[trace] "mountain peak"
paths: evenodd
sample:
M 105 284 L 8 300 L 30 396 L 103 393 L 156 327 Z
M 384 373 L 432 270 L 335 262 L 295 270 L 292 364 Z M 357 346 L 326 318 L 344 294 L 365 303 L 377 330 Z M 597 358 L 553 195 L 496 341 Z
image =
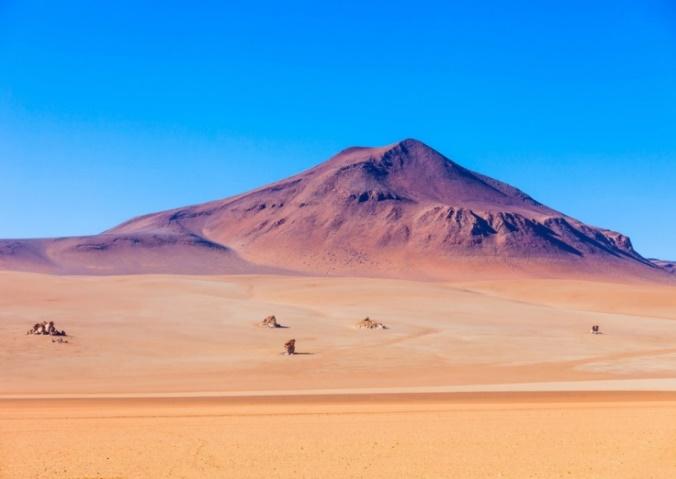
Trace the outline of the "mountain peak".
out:
M 369 147 L 355 146 L 343 150 L 326 161 L 313 169 L 318 170 L 328 170 L 350 168 L 360 164 L 365 170 L 381 176 L 396 171 L 406 171 L 410 174 L 420 173 L 425 170 L 432 170 L 436 173 L 449 166 L 458 166 L 435 150 L 419 140 L 409 138 L 383 146 Z
M 322 191 L 332 189 L 347 197 L 379 196 L 404 198 L 418 202 L 443 204 L 467 207 L 488 207 L 498 205 L 529 209 L 534 206 L 542 206 L 534 200 L 518 190 L 498 181 L 466 169 L 417 139 L 408 138 L 398 142 L 380 147 L 353 147 L 342 151 L 326 162 L 319 165 L 312 170 L 311 176 L 321 177 L 323 181 L 312 181 Z
M 387 147 L 383 155 L 399 155 L 403 157 L 415 159 L 414 166 L 420 166 L 426 163 L 431 163 L 439 165 L 456 164 L 433 148 L 418 140 L 412 138 L 408 138 Z
M 342 150 L 329 159 L 329 162 L 336 159 L 341 159 L 348 158 L 357 161 L 364 158 L 375 157 L 394 151 L 403 152 L 407 154 L 418 154 L 425 151 L 433 152 L 439 154 L 438 152 L 421 141 L 413 138 L 407 138 L 397 142 L 382 146 L 354 146 L 346 148 Z
M 435 151 L 429 146 L 423 142 L 414 138 L 406 138 L 394 144 L 396 146 L 408 149 L 423 148 Z

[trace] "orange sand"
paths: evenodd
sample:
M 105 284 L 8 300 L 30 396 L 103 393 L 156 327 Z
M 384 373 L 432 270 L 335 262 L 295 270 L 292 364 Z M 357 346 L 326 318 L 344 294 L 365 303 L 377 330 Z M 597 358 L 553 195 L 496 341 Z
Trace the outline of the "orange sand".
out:
M 329 477 L 352 478 L 570 478 L 671 478 L 676 470 L 676 394 L 634 393 L 540 394 L 539 393 L 479 395 L 406 395 L 213 399 L 75 400 L 0 401 L 0 477 L 5 478 L 302 478 Z

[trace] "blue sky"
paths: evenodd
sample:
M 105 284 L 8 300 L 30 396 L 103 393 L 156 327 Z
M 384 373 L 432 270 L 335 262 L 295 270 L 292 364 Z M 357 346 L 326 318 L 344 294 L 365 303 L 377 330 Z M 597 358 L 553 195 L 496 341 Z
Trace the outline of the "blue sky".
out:
M 668 0 L 623 1 L 385 2 L 207 2 L 44 2 L 0 0 L 0 237 L 30 237 L 96 233 L 138 214 L 224 197 L 296 173 L 351 145 L 381 145 L 409 137 L 419 138 L 465 166 L 517 186 L 544 203 L 587 222 L 627 233 L 641 254 L 676 259 L 676 7 Z

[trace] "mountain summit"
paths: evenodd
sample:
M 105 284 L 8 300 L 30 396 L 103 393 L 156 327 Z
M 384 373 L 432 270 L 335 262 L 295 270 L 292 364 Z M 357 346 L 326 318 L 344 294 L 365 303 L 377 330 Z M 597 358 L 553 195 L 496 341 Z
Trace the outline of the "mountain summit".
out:
M 104 274 L 162 272 L 191 273 L 285 272 L 402 277 L 447 278 L 517 274 L 552 275 L 658 274 L 662 269 L 636 253 L 626 235 L 586 225 L 545 206 L 514 187 L 462 167 L 420 141 L 409 139 L 380 148 L 353 147 L 345 150 L 317 166 L 295 176 L 235 197 L 135 218 L 97 236 L 65 239 L 0 241 L 0 267 L 68 273 L 95 273 Z

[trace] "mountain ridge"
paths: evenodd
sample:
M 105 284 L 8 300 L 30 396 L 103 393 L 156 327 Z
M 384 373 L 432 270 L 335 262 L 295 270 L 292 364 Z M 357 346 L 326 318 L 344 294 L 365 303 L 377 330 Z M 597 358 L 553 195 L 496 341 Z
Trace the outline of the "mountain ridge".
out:
M 512 185 L 469 170 L 416 139 L 408 139 L 382 147 L 353 147 L 345 149 L 324 162 L 295 175 L 236 196 L 136 217 L 95 236 L 64 239 L 0 242 L 0 269 L 39 267 L 48 272 L 109 274 L 156 272 L 196 273 L 289 272 L 308 274 L 366 275 L 399 277 L 450 278 L 480 271 L 489 274 L 492 267 L 501 274 L 515 273 L 544 275 L 569 273 L 649 276 L 663 271 L 659 264 L 644 258 L 633 249 L 630 239 L 618 232 L 590 226 L 546 206 Z

